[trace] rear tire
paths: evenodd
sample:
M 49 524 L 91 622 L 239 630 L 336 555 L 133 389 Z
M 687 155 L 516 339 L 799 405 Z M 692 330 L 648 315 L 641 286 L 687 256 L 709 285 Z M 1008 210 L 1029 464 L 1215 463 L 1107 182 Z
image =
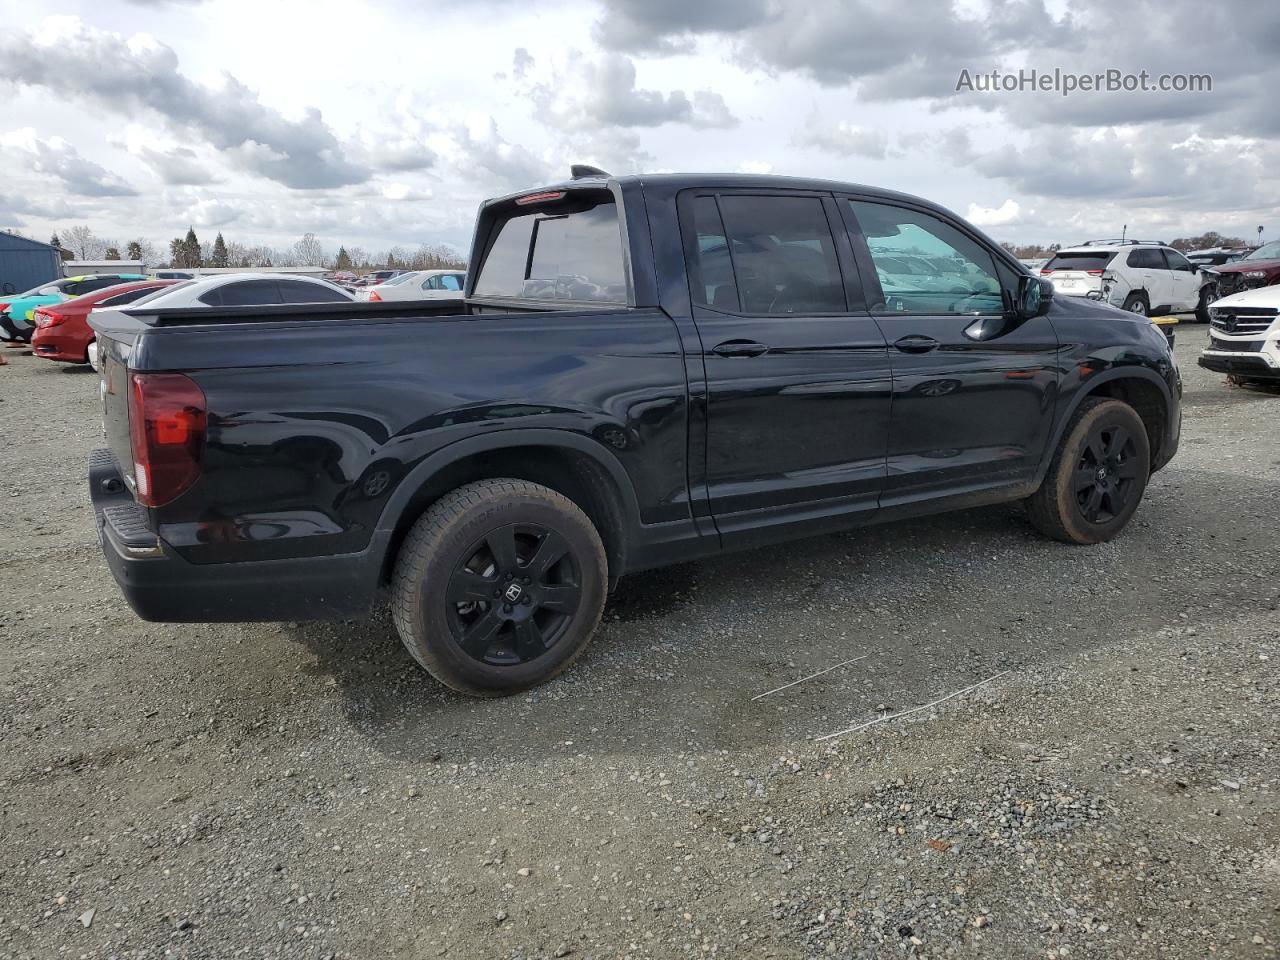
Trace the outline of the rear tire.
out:
M 1128 312 L 1134 313 L 1143 316 L 1149 315 L 1150 307 L 1149 303 L 1145 294 L 1141 293 L 1131 293 L 1124 300 L 1122 309 Z
M 607 590 L 607 559 L 599 535 L 589 519 L 571 500 L 548 488 L 517 479 L 493 479 L 463 485 L 441 498 L 415 522 L 397 556 L 392 583 L 392 613 L 399 637 L 415 660 L 442 683 L 465 694 L 489 697 L 513 694 L 548 681 L 567 668 L 585 650 L 601 618 Z
M 1026 501 L 1030 522 L 1047 537 L 1074 544 L 1094 544 L 1111 540 L 1126 526 L 1140 503 L 1150 473 L 1150 451 L 1145 426 L 1133 408 L 1122 402 L 1103 398 L 1085 399 L 1069 424 L 1040 489 Z

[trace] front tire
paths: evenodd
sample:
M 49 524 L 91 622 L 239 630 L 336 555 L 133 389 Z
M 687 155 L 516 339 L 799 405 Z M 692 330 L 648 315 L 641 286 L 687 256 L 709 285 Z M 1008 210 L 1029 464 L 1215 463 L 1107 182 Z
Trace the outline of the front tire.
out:
M 1139 505 L 1150 473 L 1150 450 L 1145 426 L 1133 408 L 1119 401 L 1099 397 L 1085 400 L 1073 416 L 1041 486 L 1027 501 L 1028 515 L 1033 525 L 1046 536 L 1072 544 L 1094 544 L 1111 540 L 1126 526 Z
M 397 556 L 392 585 L 392 617 L 403 643 L 417 662 L 444 684 L 463 693 L 489 697 L 513 694 L 553 679 L 583 652 L 599 623 L 607 591 L 608 572 L 605 551 L 594 525 L 572 501 L 544 486 L 516 479 L 491 479 L 461 486 L 437 501 L 415 522 Z
M 1195 318 L 1198 323 L 1208 324 L 1210 321 L 1209 306 L 1216 297 L 1216 291 L 1213 285 L 1208 285 L 1201 289 L 1195 313 Z

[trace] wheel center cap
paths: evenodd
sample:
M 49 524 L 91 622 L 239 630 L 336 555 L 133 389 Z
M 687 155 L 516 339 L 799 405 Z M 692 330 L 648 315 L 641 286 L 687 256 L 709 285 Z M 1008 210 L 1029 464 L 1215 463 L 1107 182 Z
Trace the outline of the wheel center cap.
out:
M 519 601 L 523 595 L 524 591 L 521 585 L 513 582 L 506 587 L 503 595 L 507 602 L 511 603 L 515 603 Z
M 1096 476 L 1098 481 L 1105 481 L 1108 475 L 1108 471 L 1106 467 L 1100 467 L 1097 471 Z

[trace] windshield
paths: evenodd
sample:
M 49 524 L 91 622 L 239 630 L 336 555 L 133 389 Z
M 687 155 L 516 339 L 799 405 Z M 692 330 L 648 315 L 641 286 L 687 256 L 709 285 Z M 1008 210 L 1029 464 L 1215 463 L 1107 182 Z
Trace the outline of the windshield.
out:
M 1243 258 L 1245 260 L 1265 260 L 1280 259 L 1280 240 L 1276 240 L 1265 244 Z
M 60 287 L 55 283 L 43 283 L 35 287 L 15 295 L 7 295 L 9 298 L 14 299 L 24 297 L 52 295 L 60 292 Z

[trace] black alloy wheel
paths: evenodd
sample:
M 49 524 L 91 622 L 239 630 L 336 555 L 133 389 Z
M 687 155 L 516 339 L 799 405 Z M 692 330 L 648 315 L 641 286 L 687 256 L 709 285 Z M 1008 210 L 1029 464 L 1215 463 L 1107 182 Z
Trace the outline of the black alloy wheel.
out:
M 567 540 L 558 533 L 534 522 L 504 525 L 480 538 L 453 572 L 445 592 L 448 621 L 454 639 L 469 657 L 492 666 L 507 666 L 529 662 L 547 653 L 569 630 L 582 602 L 578 568 Z
M 414 523 L 400 547 L 392 577 L 392 615 L 398 633 L 412 657 L 439 680 L 458 691 L 479 696 L 505 696 L 544 683 L 566 669 L 585 650 L 601 618 L 609 581 L 608 559 L 598 530 L 578 505 L 553 489 L 518 478 L 492 478 L 465 484 L 440 497 Z
M 1125 528 L 1140 504 L 1150 472 L 1151 452 L 1147 426 L 1133 407 L 1121 401 L 1104 397 L 1087 397 L 1072 415 L 1039 489 L 1026 500 L 1028 518 L 1042 534 L 1063 542 L 1084 545 L 1110 541 Z
M 1143 474 L 1134 437 L 1126 426 L 1101 423 L 1091 429 L 1074 475 L 1074 493 L 1077 506 L 1083 518 L 1091 524 L 1104 524 L 1122 515 Z

